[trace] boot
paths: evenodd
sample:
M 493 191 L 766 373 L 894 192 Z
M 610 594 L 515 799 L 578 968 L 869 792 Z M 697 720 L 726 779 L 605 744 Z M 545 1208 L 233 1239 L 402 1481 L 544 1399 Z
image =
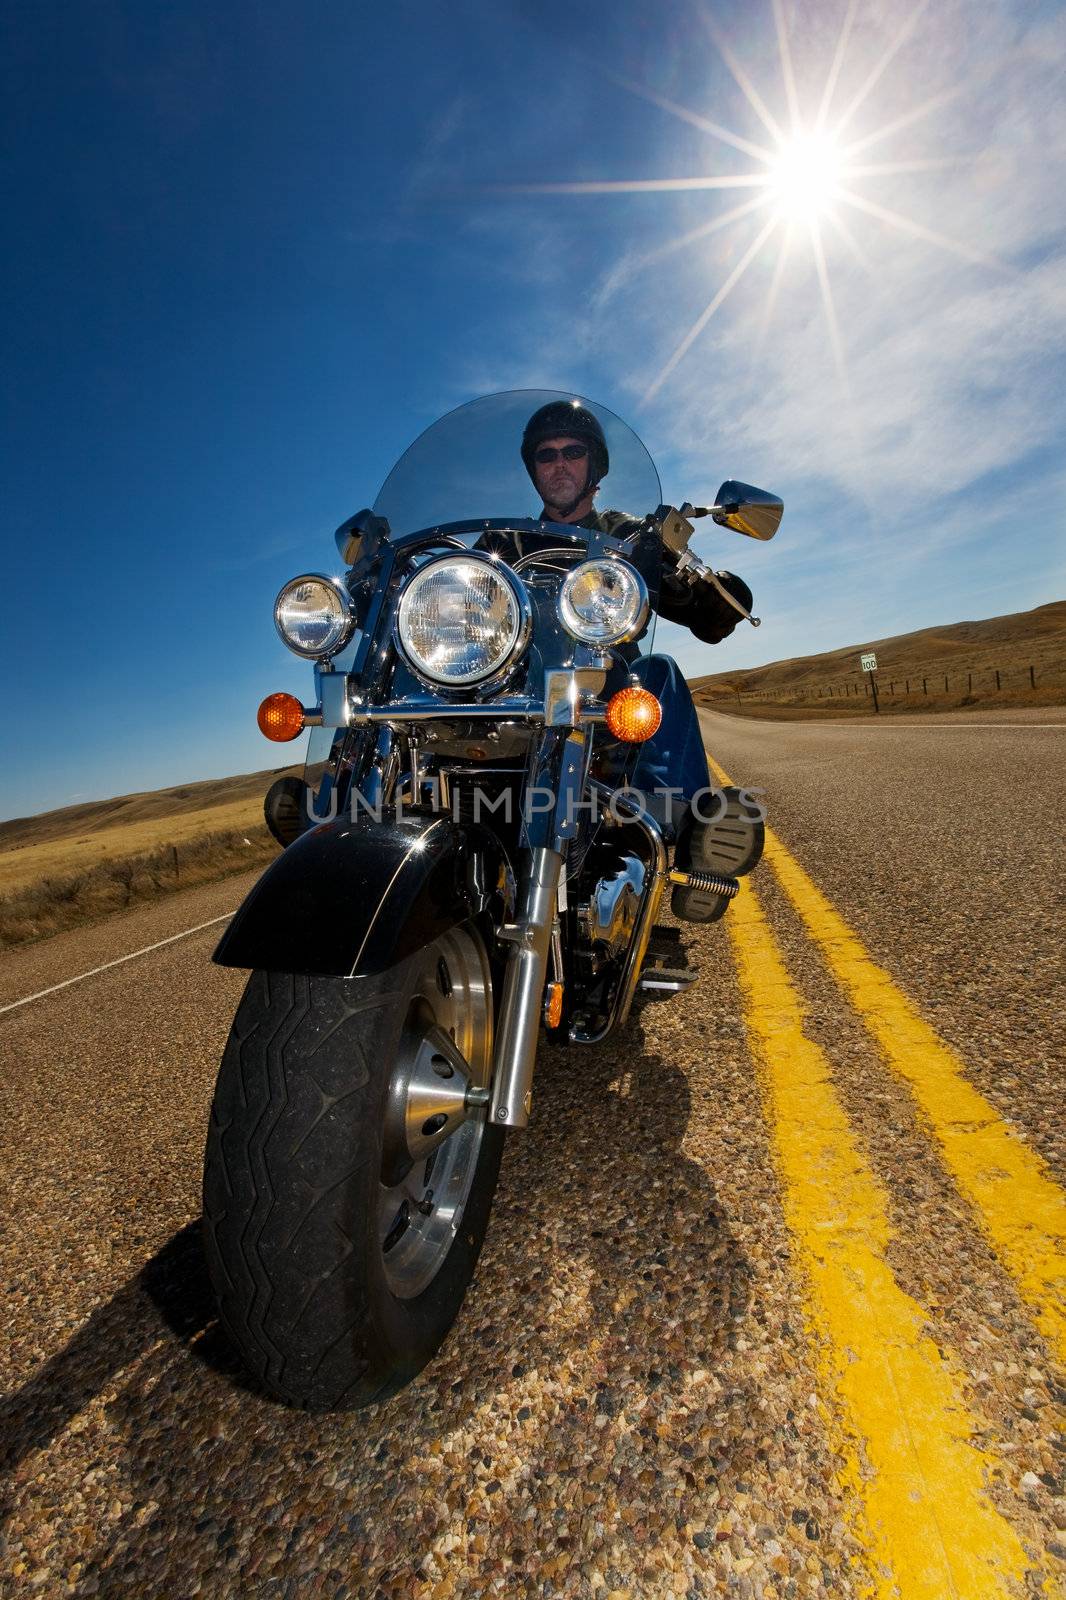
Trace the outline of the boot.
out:
M 738 788 L 729 787 L 719 792 L 725 797 L 725 806 L 712 821 L 706 822 L 693 815 L 690 825 L 681 836 L 675 851 L 675 865 L 680 868 L 707 872 L 729 877 L 740 877 L 751 871 L 760 859 L 764 845 L 765 831 L 763 821 L 750 816 L 750 802 L 742 802 Z M 684 920 L 703 923 L 713 922 L 723 915 L 731 897 L 711 891 L 687 886 L 674 886 L 670 906 L 675 916 Z
M 294 775 L 281 776 L 270 786 L 264 801 L 264 816 L 267 827 L 280 845 L 286 847 L 293 842 L 311 825 L 307 810 L 308 791 L 304 780 Z

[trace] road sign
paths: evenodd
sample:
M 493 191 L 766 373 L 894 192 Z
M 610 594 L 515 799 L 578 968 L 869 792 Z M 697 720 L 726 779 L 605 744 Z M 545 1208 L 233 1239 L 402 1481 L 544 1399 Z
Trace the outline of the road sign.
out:
M 865 672 L 872 672 L 877 670 L 877 662 L 875 653 L 863 653 L 860 658 L 861 662 L 861 670 Z

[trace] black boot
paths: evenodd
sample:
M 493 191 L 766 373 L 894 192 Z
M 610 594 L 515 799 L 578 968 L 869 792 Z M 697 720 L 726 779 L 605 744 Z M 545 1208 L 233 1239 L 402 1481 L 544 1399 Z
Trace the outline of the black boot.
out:
M 280 845 L 287 847 L 312 824 L 308 812 L 309 791 L 303 779 L 293 775 L 279 777 L 271 786 L 264 800 L 264 815 L 267 827 Z
M 720 803 L 715 820 L 702 821 L 695 815 L 680 837 L 675 852 L 675 865 L 684 870 L 701 871 L 734 878 L 750 872 L 758 862 L 763 851 L 765 831 L 761 818 L 752 817 L 752 802 L 741 800 L 738 788 L 728 787 L 718 792 L 724 797 L 724 810 Z M 674 886 L 670 905 L 674 915 L 684 920 L 704 923 L 713 922 L 723 915 L 729 904 L 730 896 L 694 887 Z

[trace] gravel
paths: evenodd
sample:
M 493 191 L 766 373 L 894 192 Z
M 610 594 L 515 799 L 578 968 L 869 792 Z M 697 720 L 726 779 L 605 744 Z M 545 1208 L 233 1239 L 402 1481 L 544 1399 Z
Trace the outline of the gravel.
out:
M 869 1580 L 822 1420 L 793 1263 L 723 925 L 684 931 L 702 979 L 685 997 L 647 1008 L 624 1035 L 597 1048 L 540 1050 L 530 1130 L 509 1140 L 487 1244 L 459 1322 L 435 1363 L 389 1404 L 352 1415 L 311 1418 L 274 1405 L 246 1379 L 216 1324 L 197 1234 L 199 1165 L 214 1072 L 243 978 L 207 965 L 212 929 L 0 1018 L 0 1095 L 7 1128 L 0 1197 L 14 1222 L 1 1246 L 6 1400 L 0 1425 L 0 1594 L 424 1597 L 477 1596 L 699 1597 L 860 1596 Z M 898 797 L 890 771 L 863 766 L 849 810 L 828 797 L 846 762 L 822 770 L 812 730 L 788 726 L 787 741 L 741 726 L 718 737 L 717 752 L 734 777 L 767 781 L 779 831 L 910 994 L 943 1002 L 929 1013 L 953 1044 L 994 1026 L 998 1054 L 982 1049 L 975 1068 L 1034 1140 L 1054 1154 L 1053 1089 L 1036 1069 L 1061 991 L 1017 990 L 1017 953 L 1007 938 L 986 943 L 987 982 L 973 986 L 947 961 L 993 904 L 1011 933 L 1017 913 L 1002 901 L 1023 845 L 959 907 L 962 840 L 941 821 L 941 860 L 903 834 L 891 859 L 872 850 Z M 893 1270 L 930 1311 L 930 1332 L 958 1355 L 1002 1473 L 990 1491 L 1045 1572 L 1065 1558 L 1055 1425 L 1064 1386 L 1007 1281 L 943 1174 L 928 1138 L 827 978 L 764 867 L 757 880 L 852 1119 L 893 1198 Z M 0 968 L 11 998 L 227 909 L 229 885 L 192 892 L 97 929 L 66 934 Z M 930 907 L 915 938 L 914 893 L 919 879 Z M 1050 903 L 1040 879 L 1030 896 L 1045 917 Z

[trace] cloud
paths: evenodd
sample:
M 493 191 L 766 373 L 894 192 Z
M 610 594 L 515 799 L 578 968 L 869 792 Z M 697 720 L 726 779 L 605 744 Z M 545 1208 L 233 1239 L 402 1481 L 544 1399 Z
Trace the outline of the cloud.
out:
M 847 129 L 863 138 L 962 83 L 962 92 L 867 152 L 883 162 L 946 153 L 954 163 L 943 171 L 855 181 L 862 195 L 973 252 L 993 254 L 1007 263 L 1005 271 L 975 264 L 851 208 L 841 216 L 875 271 L 865 273 L 830 227 L 822 230 L 846 379 L 841 385 L 812 252 L 804 239 L 795 239 L 761 354 L 756 347 L 778 245 L 770 244 L 643 413 L 649 431 L 672 435 L 677 456 L 704 461 L 712 450 L 776 467 L 777 475 L 834 488 L 871 509 L 891 498 L 897 517 L 973 484 L 989 472 L 1019 464 L 1060 434 L 1066 334 L 1066 242 L 1060 199 L 1063 177 L 1049 153 L 1066 148 L 1066 111 L 1061 93 L 1062 17 L 1024 25 L 1006 7 L 979 8 L 968 2 L 926 11 L 907 50 L 889 68 Z M 627 373 L 626 384 L 636 402 L 762 225 L 755 215 L 676 261 L 669 291 L 656 273 L 641 279 L 631 254 L 606 269 L 591 307 L 593 318 L 626 323 L 647 355 Z M 892 30 L 886 25 L 855 45 L 854 77 L 843 72 L 833 105 L 842 109 Z
M 706 671 L 906 629 L 922 606 L 955 616 L 972 591 L 976 610 L 1032 604 L 1062 589 L 1049 509 L 1062 505 L 1063 475 L 1048 463 L 1062 432 L 1066 361 L 1066 224 L 1061 205 L 1066 104 L 1060 90 L 1066 19 L 991 0 L 936 0 L 892 53 L 906 19 L 895 0 L 863 0 L 827 114 L 827 126 L 853 105 L 845 137 L 865 142 L 857 160 L 884 165 L 934 160 L 943 166 L 855 178 L 859 197 L 913 222 L 912 232 L 856 208 L 839 208 L 846 235 L 825 224 L 822 236 L 842 359 L 834 353 L 814 253 L 801 231 L 784 261 L 768 318 L 781 234 L 766 245 L 649 403 L 646 390 L 733 271 L 765 223 L 762 212 L 722 221 L 738 204 L 738 192 L 619 196 L 510 196 L 467 214 L 462 227 L 491 251 L 502 282 L 519 289 L 528 313 L 494 324 L 495 304 L 471 333 L 471 357 L 455 368 L 456 399 L 505 387 L 572 387 L 618 409 L 642 434 L 659 466 L 667 499 L 705 499 L 722 477 L 735 476 L 779 490 L 787 504 L 784 531 L 770 548 L 698 540 L 701 555 L 751 576 L 766 626 L 741 629 L 720 653 L 697 647 L 674 629 L 659 632 L 690 669 Z M 587 179 L 743 171 L 750 159 L 670 116 L 661 103 L 673 100 L 759 143 L 768 133 L 726 70 L 680 49 L 656 62 L 655 103 L 617 87 L 616 116 L 603 122 L 602 162 L 591 137 L 582 141 L 579 175 Z M 804 114 L 817 110 L 845 8 L 808 2 L 791 7 L 793 64 Z M 774 116 L 788 120 L 768 0 L 745 10 L 733 46 Z M 1006 566 L 1000 546 L 1017 515 L 1034 531 Z

